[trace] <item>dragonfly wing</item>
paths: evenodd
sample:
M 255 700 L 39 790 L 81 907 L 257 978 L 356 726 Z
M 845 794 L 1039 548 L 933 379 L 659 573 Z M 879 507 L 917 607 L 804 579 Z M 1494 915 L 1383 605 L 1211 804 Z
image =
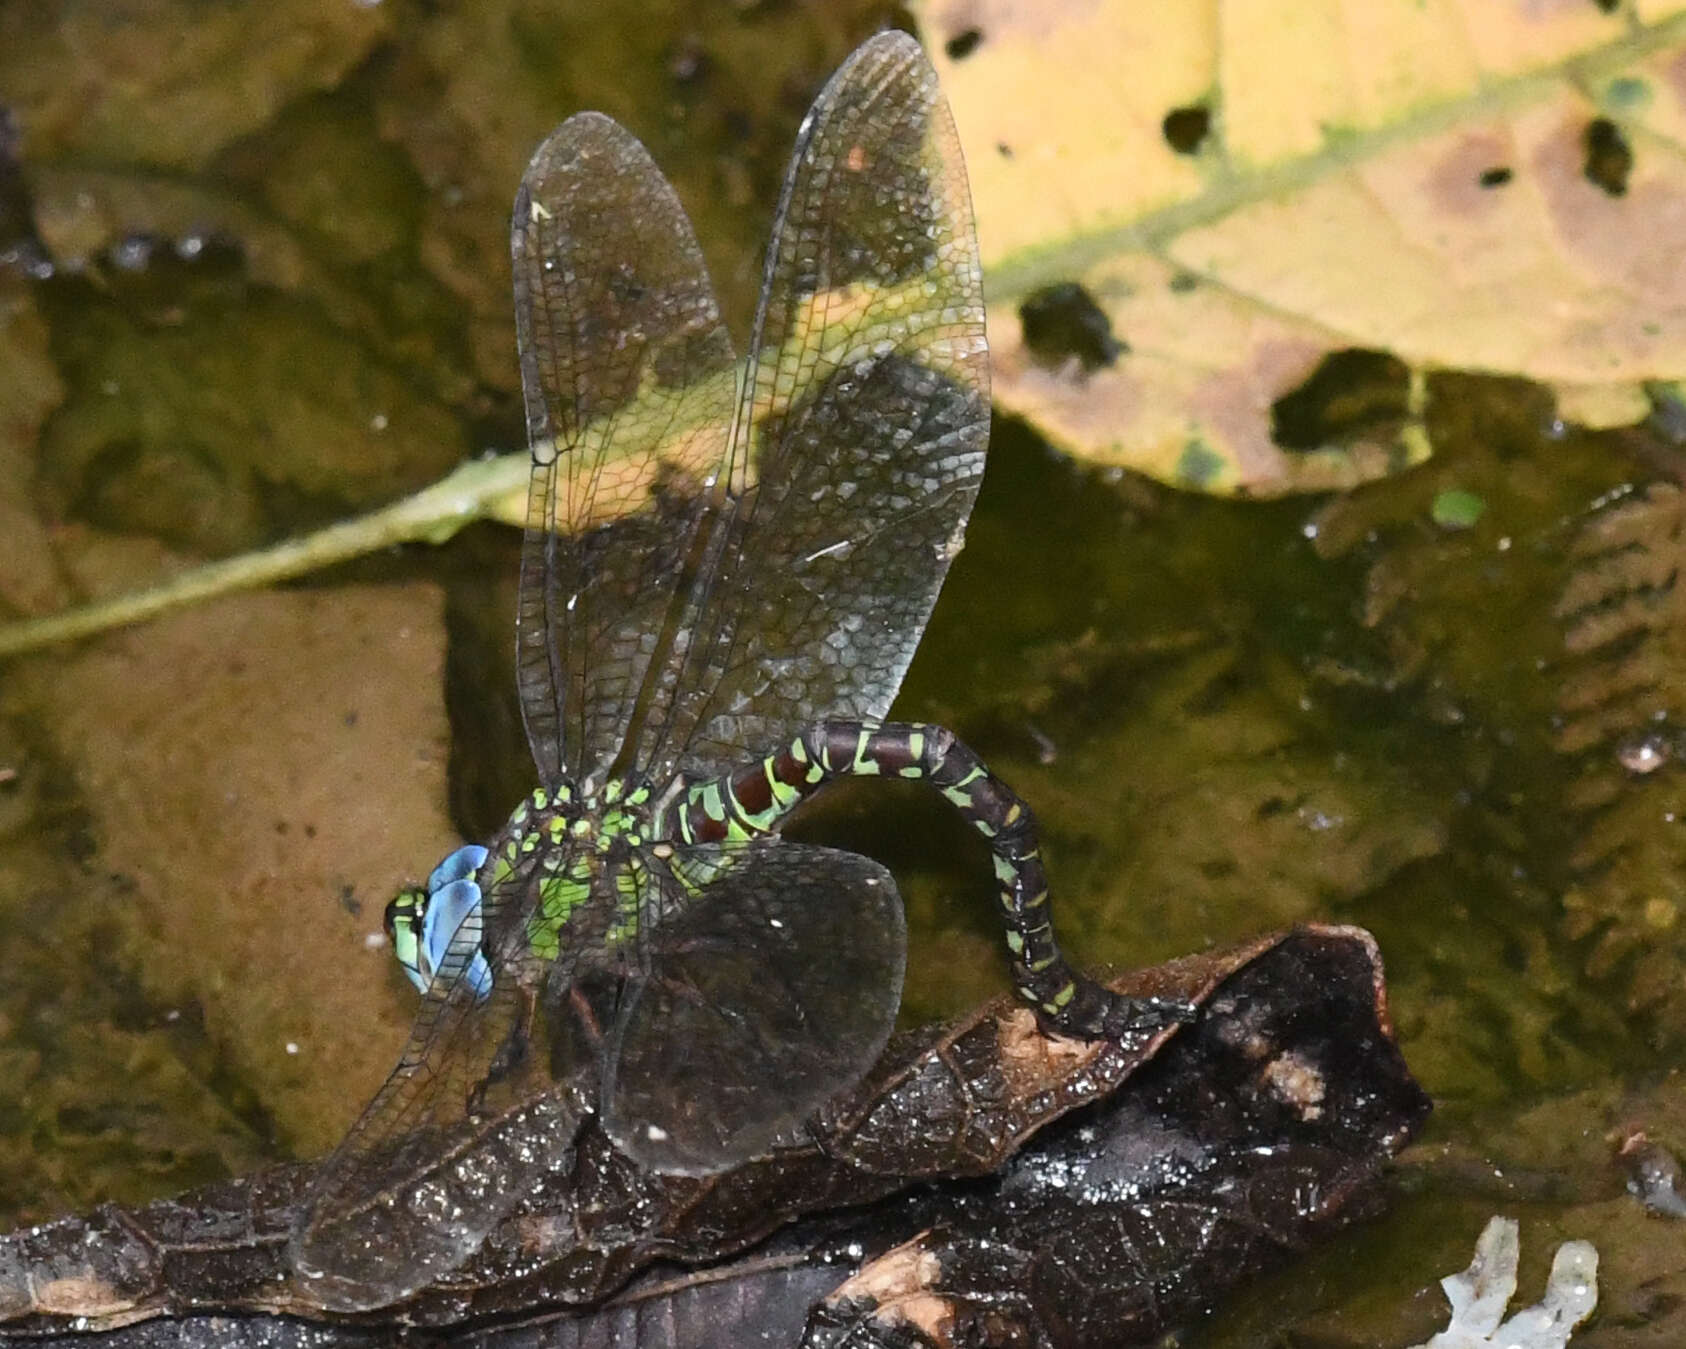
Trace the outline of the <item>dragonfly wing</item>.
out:
M 530 747 L 545 782 L 583 778 L 606 767 L 619 748 L 700 525 L 719 502 L 707 489 L 724 456 L 735 387 L 734 354 L 690 223 L 669 184 L 636 138 L 605 115 L 583 112 L 565 121 L 536 149 L 516 197 L 511 236 L 517 331 L 532 466 L 518 608 L 518 684 Z
M 534 1182 L 564 1159 L 582 1114 L 573 1093 L 555 1079 L 560 1065 L 595 1061 L 595 1048 L 574 1049 L 566 1019 L 549 1013 L 572 974 L 560 964 L 540 966 L 526 949 L 525 922 L 511 921 L 534 877 L 525 875 L 490 893 L 481 921 L 461 923 L 439 962 L 399 1063 L 333 1155 L 319 1169 L 291 1240 L 290 1259 L 309 1295 L 331 1310 L 366 1310 L 395 1302 L 461 1265 Z
M 951 116 L 921 48 L 904 34 L 886 32 L 862 44 L 826 85 L 802 127 L 775 221 L 754 337 L 727 467 L 733 509 L 712 529 L 707 556 L 684 596 L 670 680 L 635 727 L 632 759 L 659 782 L 675 771 L 705 777 L 735 765 L 745 745 L 775 746 L 818 716 L 877 718 L 889 709 L 962 535 L 983 471 L 989 420 L 988 362 L 980 270 L 965 169 Z
M 749 844 L 676 848 L 663 886 L 677 902 L 640 932 L 639 972 L 628 977 L 604 1061 L 602 1095 L 603 1126 L 619 1147 L 653 1170 L 696 1174 L 716 1171 L 763 1150 L 795 1128 L 827 1100 L 858 1082 L 886 1044 L 899 1005 L 906 946 L 903 908 L 890 873 L 870 858 L 765 838 Z

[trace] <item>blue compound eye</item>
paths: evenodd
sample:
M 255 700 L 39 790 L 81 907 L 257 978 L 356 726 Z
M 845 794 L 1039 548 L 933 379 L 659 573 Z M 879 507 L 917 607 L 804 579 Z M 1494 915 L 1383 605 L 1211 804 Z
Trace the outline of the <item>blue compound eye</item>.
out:
M 486 860 L 489 851 L 481 845 L 464 845 L 448 855 L 433 871 L 427 881 L 426 890 L 432 895 L 453 882 L 473 877 Z
M 461 971 L 478 999 L 488 995 L 492 982 L 490 970 L 480 946 L 482 935 L 482 895 L 479 886 L 469 879 L 461 878 L 448 883 L 429 894 L 420 937 L 420 966 L 432 977 L 444 970 L 449 978 Z

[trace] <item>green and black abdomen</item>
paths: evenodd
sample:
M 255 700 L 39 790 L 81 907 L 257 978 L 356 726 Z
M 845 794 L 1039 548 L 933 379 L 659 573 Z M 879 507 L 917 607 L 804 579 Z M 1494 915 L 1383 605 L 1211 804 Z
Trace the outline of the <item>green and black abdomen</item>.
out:
M 786 748 L 719 779 L 692 785 L 676 804 L 671 835 L 690 844 L 746 840 L 775 830 L 798 803 L 827 783 L 843 776 L 874 776 L 926 782 L 941 792 L 989 843 L 1015 982 L 1024 997 L 1061 1028 L 1091 1034 L 1103 1024 L 1118 1025 L 1118 998 L 1071 969 L 1059 949 L 1049 917 L 1047 878 L 1039 850 L 1036 820 L 1028 804 L 985 766 L 980 757 L 944 727 L 915 723 L 882 723 L 836 720 L 806 727 Z M 1147 1009 L 1130 1009 L 1126 1024 L 1140 1024 Z

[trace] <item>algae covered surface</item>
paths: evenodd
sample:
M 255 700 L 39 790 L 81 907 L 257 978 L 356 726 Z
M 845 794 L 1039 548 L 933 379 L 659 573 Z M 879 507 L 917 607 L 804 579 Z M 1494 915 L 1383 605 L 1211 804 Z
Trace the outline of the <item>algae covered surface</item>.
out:
M 952 727 L 1036 808 L 1064 946 L 1082 963 L 1148 964 L 1310 918 L 1363 923 L 1381 940 L 1402 1049 L 1440 1108 L 1386 1216 L 1199 1332 L 1217 1344 L 1259 1344 L 1291 1325 L 1323 1344 L 1424 1341 L 1440 1320 L 1436 1280 L 1463 1265 L 1490 1213 L 1522 1217 L 1523 1288 L 1539 1288 L 1548 1251 L 1570 1237 L 1598 1246 L 1601 1309 L 1574 1343 L 1621 1345 L 1664 1333 L 1686 1276 L 1677 1230 L 1629 1195 L 1623 1143 L 1686 1149 L 1679 1061 L 1686 1030 L 1679 574 L 1678 297 L 1675 122 L 1682 64 L 1668 6 L 1520 5 L 1507 38 L 1470 21 L 1463 66 L 1402 14 L 1356 38 L 1339 5 L 1313 6 L 1324 42 L 1295 58 L 1328 77 L 1286 89 L 1244 34 L 1122 32 L 1119 5 L 1052 7 L 1040 27 L 1006 3 L 919 7 L 967 145 L 980 212 L 1000 403 L 984 492 L 896 711 Z M 887 15 L 870 5 L 291 4 L 250 23 L 238 6 L 0 4 L 0 611 L 19 619 L 134 588 L 384 503 L 523 435 L 508 293 L 508 201 L 532 146 L 565 114 L 596 106 L 637 132 L 685 199 L 739 343 L 751 317 L 767 220 L 798 118 L 829 70 Z M 137 1202 L 330 1147 L 397 1057 L 414 999 L 379 935 L 385 901 L 462 839 L 488 835 L 533 782 L 512 691 L 514 531 L 486 524 L 437 549 L 413 547 L 0 666 L 0 1224 L 22 1225 L 105 1201 Z M 877 856 L 897 873 L 913 937 L 903 1021 L 954 1013 L 1006 987 L 986 852 L 932 792 L 857 782 L 806 809 L 796 833 Z M 1063 280 L 1087 287 L 1101 312 L 1100 360 L 1029 349 L 1024 295 Z M 1107 128 L 1023 93 L 1062 83 L 1126 91 L 1135 143 L 1068 145 Z M 1200 106 L 1210 140 L 1191 158 L 1171 113 Z M 1460 310 L 1433 301 L 1449 275 L 1471 296 Z M 1474 6 L 1407 7 L 1448 23 Z

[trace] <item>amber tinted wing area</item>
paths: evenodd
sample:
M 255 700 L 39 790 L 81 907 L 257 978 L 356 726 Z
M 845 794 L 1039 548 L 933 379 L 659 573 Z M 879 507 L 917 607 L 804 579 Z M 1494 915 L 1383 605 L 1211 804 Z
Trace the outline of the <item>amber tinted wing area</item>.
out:
M 883 715 L 900 684 L 962 534 L 981 478 L 989 415 L 987 354 L 979 264 L 963 162 L 949 111 L 922 50 L 904 34 L 888 33 L 864 43 L 826 85 L 802 127 L 775 223 L 758 318 L 723 480 L 730 505 L 708 524 L 649 678 L 624 758 L 659 782 L 675 771 L 695 776 L 720 771 L 819 717 Z

